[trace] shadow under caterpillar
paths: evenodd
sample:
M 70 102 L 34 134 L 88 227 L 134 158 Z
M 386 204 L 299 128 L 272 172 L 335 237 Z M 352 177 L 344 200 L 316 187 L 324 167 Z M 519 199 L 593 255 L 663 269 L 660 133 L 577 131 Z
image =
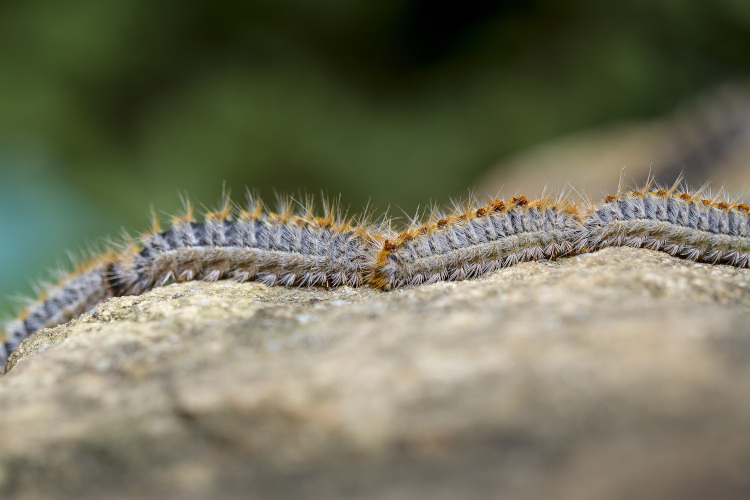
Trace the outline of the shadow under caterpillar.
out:
M 670 188 L 659 188 L 651 179 L 643 188 L 619 191 L 600 202 L 575 203 L 565 196 L 529 200 L 523 196 L 480 204 L 471 199 L 447 212 L 435 211 L 424 221 L 413 219 L 406 229 L 394 232 L 391 220 L 384 218 L 375 224 L 369 216 L 347 217 L 336 203 L 324 203 L 322 215 L 316 215 L 311 201 L 300 204 L 284 198 L 277 212 L 268 211 L 255 197 L 248 195 L 248 206 L 239 210 L 226 199 L 222 209 L 205 214 L 203 222 L 195 221 L 191 205 L 163 232 L 156 223 L 139 241 L 128 241 L 80 266 L 44 292 L 7 326 L 5 339 L 0 344 L 0 368 L 20 343 L 35 332 L 67 322 L 112 297 L 139 294 L 174 281 L 234 279 L 240 282 L 255 280 L 270 285 L 299 286 L 370 286 L 383 290 L 442 281 L 471 279 L 522 261 L 557 258 L 613 246 L 631 246 L 663 251 L 684 259 L 743 267 L 750 266 L 750 207 L 744 203 L 705 194 L 706 188 L 691 192 L 677 182 Z

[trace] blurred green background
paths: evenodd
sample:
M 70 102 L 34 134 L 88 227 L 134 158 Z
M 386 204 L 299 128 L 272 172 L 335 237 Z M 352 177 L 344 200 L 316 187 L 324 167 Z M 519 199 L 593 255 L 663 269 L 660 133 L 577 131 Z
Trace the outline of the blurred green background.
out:
M 29 294 L 31 281 L 45 276 L 45 268 L 64 262 L 65 250 L 79 251 L 124 227 L 134 231 L 147 229 L 149 205 L 170 214 L 179 211 L 181 192 L 211 207 L 219 199 L 224 181 L 238 199 L 249 185 L 271 200 L 274 191 L 340 194 L 355 213 L 369 203 L 381 211 L 390 206 L 413 212 L 417 205 L 464 195 L 481 173 L 509 155 L 563 134 L 627 118 L 645 118 L 665 113 L 684 100 L 720 82 L 744 78 L 750 61 L 750 1 L 689 2 L 673 0 L 466 1 L 449 4 L 425 0 L 322 1 L 266 0 L 247 2 L 184 0 L 177 1 L 5 0 L 0 9 L 0 295 Z M 0 314 L 11 312 L 10 302 L 2 298 Z

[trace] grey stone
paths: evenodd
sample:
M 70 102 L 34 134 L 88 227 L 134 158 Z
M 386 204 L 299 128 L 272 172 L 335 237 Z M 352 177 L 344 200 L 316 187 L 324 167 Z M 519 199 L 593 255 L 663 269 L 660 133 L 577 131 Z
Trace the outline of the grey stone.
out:
M 590 197 L 599 202 L 608 194 L 616 193 L 621 177 L 624 188 L 644 185 L 651 174 L 659 184 L 671 186 L 680 175 L 693 190 L 699 188 L 708 180 L 714 180 L 713 193 L 725 188 L 730 197 L 750 198 L 750 171 L 747 167 L 747 159 L 750 155 L 750 93 L 745 83 L 715 87 L 698 98 L 685 103 L 670 113 L 650 120 L 617 122 L 555 138 L 503 159 L 475 182 L 480 196 L 495 196 L 500 190 L 507 196 L 518 194 L 537 197 L 544 191 L 571 190 L 569 182 L 584 199 Z
M 519 264 L 478 280 L 422 286 L 383 293 L 368 288 L 304 289 L 224 282 L 169 285 L 141 296 L 112 299 L 76 321 L 35 334 L 11 357 L 8 373 L 0 378 L 0 498 L 422 498 L 686 499 L 750 498 L 750 271 L 688 262 L 647 250 L 615 248 L 565 259 Z

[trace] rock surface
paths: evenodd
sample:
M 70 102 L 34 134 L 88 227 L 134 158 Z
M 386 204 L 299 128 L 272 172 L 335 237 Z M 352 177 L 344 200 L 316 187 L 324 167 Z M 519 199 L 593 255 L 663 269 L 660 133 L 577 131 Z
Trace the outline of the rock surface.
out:
M 227 282 L 171 284 L 142 296 L 112 299 L 81 319 L 33 336 L 10 360 L 8 373 L 0 378 L 0 498 L 331 498 L 392 499 L 415 498 L 695 499 L 750 498 L 750 271 L 681 261 L 649 250 L 607 249 L 596 253 L 548 262 L 522 263 L 479 280 L 431 285 L 383 293 L 368 289 L 299 289 Z
M 725 187 L 730 196 L 750 197 L 750 170 L 746 167 L 750 152 L 750 88 L 745 83 L 719 87 L 693 101 L 684 104 L 673 113 L 652 120 L 614 123 L 551 140 L 502 161 L 476 182 L 478 195 L 491 197 L 504 190 L 505 196 L 521 194 L 536 198 L 544 191 L 571 190 L 569 183 L 578 193 L 597 201 L 617 191 L 621 176 L 626 188 L 645 184 L 650 174 L 662 185 L 671 186 L 679 176 L 693 189 L 699 188 L 708 180 L 713 180 L 713 193 Z

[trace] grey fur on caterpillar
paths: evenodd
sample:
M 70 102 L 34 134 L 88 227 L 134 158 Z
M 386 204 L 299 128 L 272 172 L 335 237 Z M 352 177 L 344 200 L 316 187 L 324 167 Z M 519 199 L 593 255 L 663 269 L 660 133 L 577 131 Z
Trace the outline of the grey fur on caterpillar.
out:
M 315 215 L 312 203 L 297 205 L 285 200 L 277 212 L 268 211 L 251 195 L 246 209 L 237 209 L 227 201 L 221 210 L 206 214 L 202 223 L 193 219 L 191 206 L 183 216 L 174 219 L 170 229 L 163 231 L 156 225 L 138 241 L 126 242 L 121 250 L 100 254 L 47 290 L 9 325 L 0 348 L 0 366 L 23 340 L 37 331 L 71 320 L 113 296 L 136 295 L 173 281 L 230 279 L 288 286 L 370 286 L 384 290 L 448 280 L 471 279 L 522 261 L 557 258 L 613 246 L 631 246 L 663 251 L 685 259 L 744 267 L 750 266 L 750 208 L 745 204 L 704 194 L 705 188 L 693 193 L 676 183 L 670 188 L 659 188 L 651 182 L 644 187 L 607 196 L 601 204 L 572 202 L 567 196 L 529 200 L 522 196 L 479 204 L 473 199 L 446 212 L 435 211 L 424 221 L 413 220 L 404 231 L 394 232 L 388 219 L 373 224 L 368 217 L 346 218 L 335 204 L 324 204 L 322 216 Z

